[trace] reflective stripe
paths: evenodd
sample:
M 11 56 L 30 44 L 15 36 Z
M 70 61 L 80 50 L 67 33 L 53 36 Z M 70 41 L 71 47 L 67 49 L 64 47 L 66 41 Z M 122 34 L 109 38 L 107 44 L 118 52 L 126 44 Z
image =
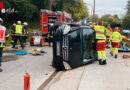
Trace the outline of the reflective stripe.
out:
M 3 42 L 4 44 L 5 40 L 5 36 L 6 28 L 4 26 L 0 26 L 0 42 Z
M 5 47 L 5 43 L 0 43 L 0 47 L 3 47 L 1 48 Z
M 96 34 L 103 34 L 104 36 L 104 32 L 98 31 L 96 31 Z
M 105 40 L 98 40 L 97 43 L 105 42 Z
M 97 25 L 94 27 L 94 29 L 96 33 L 96 39 L 105 39 L 105 34 L 104 36 L 105 28 L 106 27 Z
M 9 34 L 5 36 L 8 37 L 9 37 L 9 35 Z

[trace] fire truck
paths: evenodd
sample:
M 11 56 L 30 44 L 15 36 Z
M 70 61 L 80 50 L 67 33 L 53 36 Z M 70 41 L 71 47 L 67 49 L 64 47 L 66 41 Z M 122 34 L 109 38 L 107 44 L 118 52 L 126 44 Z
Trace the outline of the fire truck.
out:
M 48 38 L 47 38 L 49 30 L 49 26 L 52 25 L 54 25 L 54 23 L 59 22 L 66 22 L 70 23 L 72 21 L 71 16 L 71 15 L 65 12 L 58 11 L 54 12 L 49 10 L 41 10 L 40 15 L 40 33 L 33 36 L 30 42 L 31 47 L 32 46 L 37 45 L 44 46 L 45 44 L 45 40 L 46 42 Z

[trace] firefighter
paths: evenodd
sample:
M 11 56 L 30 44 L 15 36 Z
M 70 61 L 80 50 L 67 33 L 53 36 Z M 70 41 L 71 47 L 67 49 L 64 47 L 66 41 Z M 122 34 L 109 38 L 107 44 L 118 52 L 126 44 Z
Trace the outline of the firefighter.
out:
M 106 45 L 109 49 L 111 45 L 110 41 L 110 37 L 112 34 L 112 29 L 110 25 L 110 24 L 107 25 L 106 34 Z
M 48 29 L 48 40 L 49 46 L 51 46 L 51 42 L 53 38 L 53 36 L 54 26 L 51 24 L 49 24 Z
M 95 23 L 93 23 L 89 26 L 93 29 L 94 29 L 94 26 L 98 24 Z
M 28 34 L 27 29 L 28 24 L 29 23 L 25 22 L 23 24 L 23 42 L 26 47 L 27 34 Z
M 126 47 L 126 41 L 130 41 L 130 38 L 129 40 L 126 36 L 122 35 L 122 37 L 121 48 Z
M 4 26 L 2 26 L 3 20 L 4 19 L 0 18 L 0 68 L 1 66 L 2 58 L 3 50 L 4 46 L 5 48 L 5 43 L 9 36 L 8 32 Z M 0 69 L 0 73 L 2 70 L 3 69 Z
M 99 63 L 100 65 L 104 65 L 107 64 L 106 59 L 105 45 L 105 27 L 104 27 L 102 22 L 99 22 L 99 25 L 94 26 L 94 28 L 96 35 L 96 48 L 98 56 Z
M 15 28 L 16 24 L 14 22 L 11 32 L 11 36 L 12 40 L 11 42 L 13 45 L 14 42 L 15 35 L 14 31 L 15 33 Z
M 120 32 L 119 34 L 120 31 L 118 27 L 117 26 L 112 34 L 110 40 L 111 38 L 111 47 L 112 45 L 110 53 L 113 57 L 113 54 L 115 54 L 115 58 L 117 58 L 118 54 L 119 43 L 123 40 L 122 39 Z
M 126 42 L 127 38 L 123 35 L 122 36 L 121 48 L 122 48 L 126 46 Z
M 23 26 L 21 25 L 21 21 L 17 21 L 17 25 L 15 27 L 15 36 L 13 46 L 12 48 L 15 48 L 15 44 L 16 46 L 18 39 L 20 42 L 22 50 L 23 48 L 24 50 L 23 40 L 22 36 L 23 38 Z

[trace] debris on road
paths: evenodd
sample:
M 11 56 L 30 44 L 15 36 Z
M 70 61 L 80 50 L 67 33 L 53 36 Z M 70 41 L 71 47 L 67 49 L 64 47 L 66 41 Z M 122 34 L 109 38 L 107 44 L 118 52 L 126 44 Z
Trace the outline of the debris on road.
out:
M 130 58 L 130 55 L 123 55 L 123 59 L 127 59 Z
M 7 53 L 8 52 L 19 56 L 24 55 L 30 54 L 35 55 L 41 55 L 41 53 L 47 53 L 42 49 L 38 49 L 26 50 L 21 50 L 17 49 L 13 50 L 15 49 L 11 50 L 10 50 L 6 48 Z M 17 51 L 17 52 L 16 53 L 16 51 Z

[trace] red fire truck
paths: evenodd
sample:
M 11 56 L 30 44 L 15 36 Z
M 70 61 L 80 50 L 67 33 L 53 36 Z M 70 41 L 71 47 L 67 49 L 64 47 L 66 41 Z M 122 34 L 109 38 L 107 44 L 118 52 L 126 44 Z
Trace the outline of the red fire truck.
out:
M 48 10 L 41 10 L 40 15 L 40 35 L 34 35 L 32 39 L 31 40 L 30 44 L 31 46 L 35 45 L 39 45 L 44 46 L 44 44 L 47 38 L 49 25 L 52 25 L 56 22 L 68 22 L 68 20 L 72 20 L 68 18 L 72 16 L 71 15 L 66 13 L 67 12 L 63 12 L 59 11 L 55 12 Z

